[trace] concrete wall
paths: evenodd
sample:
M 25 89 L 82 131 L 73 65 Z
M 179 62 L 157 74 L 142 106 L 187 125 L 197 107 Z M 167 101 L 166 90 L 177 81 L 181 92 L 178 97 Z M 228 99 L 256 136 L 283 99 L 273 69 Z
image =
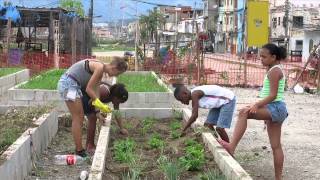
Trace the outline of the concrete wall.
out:
M 1 159 L 6 160 L 0 164 L 0 179 L 3 180 L 24 180 L 24 179 L 32 169 L 32 155 L 36 154 L 40 154 L 49 144 L 56 133 L 58 129 L 58 122 L 57 115 L 56 111 L 52 111 L 50 114 L 46 114 L 37 119 L 34 123 L 37 127 L 28 129 L 1 155 Z M 32 141 L 33 146 L 30 145 Z
M 25 69 L 20 71 L 19 71 L 15 73 L 11 74 L 1 77 L 0 78 L 0 95 L 5 94 L 8 90 L 10 88 L 24 81 L 27 81 L 29 79 L 30 75 L 29 69 Z
M 206 145 L 211 152 L 214 158 L 220 169 L 226 177 L 227 180 L 253 180 L 250 176 L 239 164 L 233 157 L 229 155 L 225 149 L 220 145 L 211 133 L 207 132 L 203 132 L 202 135 L 203 140 Z M 102 126 L 99 137 L 95 154 L 91 168 L 89 176 L 89 180 L 101 180 L 103 176 L 105 168 L 107 151 L 108 151 L 108 145 L 110 137 L 110 127 L 111 121 L 110 116 L 106 120 L 105 126 Z M 174 113 L 172 108 L 126 108 L 120 110 L 124 118 L 130 118 L 134 117 L 138 118 L 153 117 L 161 119 L 162 118 L 168 118 L 173 117 Z M 182 112 L 183 120 L 186 121 L 190 118 L 192 112 L 188 109 L 174 109 Z M 197 120 L 192 126 L 192 128 L 196 128 L 203 125 L 203 122 Z
M 124 102 L 126 103 L 120 105 L 121 108 L 166 108 L 170 107 L 175 100 L 173 93 L 161 79 L 153 72 L 151 72 L 154 77 L 158 79 L 158 83 L 163 86 L 167 89 L 167 92 L 129 92 L 129 96 L 127 102 Z M 140 71 L 136 72 L 132 71 L 129 71 L 124 74 L 144 74 L 146 75 L 150 73 L 150 71 Z

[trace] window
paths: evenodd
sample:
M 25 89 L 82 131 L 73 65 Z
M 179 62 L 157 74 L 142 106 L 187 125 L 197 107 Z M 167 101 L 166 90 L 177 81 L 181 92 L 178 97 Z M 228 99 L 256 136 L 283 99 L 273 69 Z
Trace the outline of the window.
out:
M 272 19 L 272 23 L 274 29 L 275 28 L 277 27 L 277 18 L 276 17 Z
M 303 41 L 301 40 L 296 40 L 296 48 L 294 49 L 298 50 L 302 50 L 303 48 Z
M 303 16 L 293 16 L 293 27 L 296 28 L 302 28 L 303 26 Z
M 279 16 L 278 19 L 278 25 L 280 25 L 281 18 Z
M 223 0 L 219 0 L 219 7 L 224 7 L 224 3 Z

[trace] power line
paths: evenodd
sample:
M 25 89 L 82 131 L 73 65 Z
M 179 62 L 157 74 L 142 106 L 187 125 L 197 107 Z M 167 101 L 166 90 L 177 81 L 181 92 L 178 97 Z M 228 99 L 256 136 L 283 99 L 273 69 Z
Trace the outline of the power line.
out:
M 178 7 L 174 5 L 163 4 L 157 3 L 149 2 L 142 0 L 129 0 L 132 1 L 141 3 L 157 6 L 165 6 L 174 7 Z

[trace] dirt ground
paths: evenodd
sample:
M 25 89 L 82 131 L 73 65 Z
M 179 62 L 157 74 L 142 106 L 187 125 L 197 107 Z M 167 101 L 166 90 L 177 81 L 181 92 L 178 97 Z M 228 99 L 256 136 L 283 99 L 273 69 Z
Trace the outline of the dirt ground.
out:
M 300 94 L 295 94 L 288 92 L 285 95 L 285 101 L 288 107 L 289 115 L 283 124 L 282 133 L 282 144 L 285 155 L 283 179 L 286 180 L 319 180 L 320 178 L 320 122 L 320 95 Z M 267 132 L 263 130 L 264 124 L 262 121 L 249 120 L 248 127 L 246 132 L 243 138 L 240 142 L 235 154 L 236 158 L 248 173 L 252 175 L 253 179 L 261 180 L 274 179 L 273 162 L 273 158 Z M 248 89 L 232 88 L 237 97 L 237 110 L 245 106 L 257 101 L 258 90 Z M 236 112 L 236 116 L 233 121 L 231 129 L 228 132 L 231 137 L 237 117 L 238 112 Z M 205 119 L 208 111 L 204 110 L 201 110 L 201 119 Z
M 169 159 L 176 161 L 178 157 L 184 156 L 184 143 L 186 139 L 195 139 L 201 143 L 201 136 L 197 136 L 190 132 L 187 136 L 177 139 L 172 139 L 170 136 L 170 131 L 169 124 L 171 119 L 167 119 L 157 120 L 153 127 L 147 132 L 145 136 L 141 135 L 141 125 L 139 119 L 131 119 L 127 122 L 130 124 L 128 129 L 130 136 L 137 144 L 135 154 L 137 154 L 140 159 L 141 163 L 143 167 L 141 178 L 144 179 L 161 180 L 165 179 L 164 175 L 161 171 L 157 165 L 157 160 L 161 154 L 161 151 L 156 149 L 151 149 L 147 144 L 148 139 L 151 137 L 152 133 L 158 133 L 165 142 L 166 142 L 163 154 L 169 157 Z M 124 139 L 125 137 L 119 134 L 115 128 L 112 128 L 106 164 L 106 171 L 104 177 L 105 180 L 120 180 L 123 175 L 128 171 L 129 167 L 128 163 L 119 163 L 113 159 L 113 153 L 112 149 L 114 141 L 120 139 Z M 204 166 L 202 167 L 203 171 L 185 171 L 185 169 L 179 178 L 185 180 L 190 179 L 198 179 L 202 172 L 217 170 L 217 166 L 214 161 L 212 155 L 208 149 L 205 149 L 205 156 L 206 162 Z
M 47 179 L 54 180 L 78 180 L 80 175 L 81 171 L 85 170 L 90 173 L 91 161 L 89 160 L 83 163 L 69 166 L 67 165 L 54 165 L 54 155 L 73 154 L 75 149 L 71 131 L 71 124 L 70 115 L 59 119 L 59 127 L 58 131 L 56 135 L 46 150 L 40 155 L 38 159 L 35 163 L 37 168 L 34 168 L 30 176 L 25 180 L 49 180 Z M 87 129 L 83 128 L 83 145 L 85 144 L 86 134 L 86 130 Z

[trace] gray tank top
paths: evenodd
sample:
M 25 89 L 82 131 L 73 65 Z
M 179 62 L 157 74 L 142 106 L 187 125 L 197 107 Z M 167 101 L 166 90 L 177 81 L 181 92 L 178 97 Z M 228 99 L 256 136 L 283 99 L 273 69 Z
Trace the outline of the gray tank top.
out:
M 68 74 L 70 75 L 77 80 L 80 86 L 85 89 L 92 75 L 90 72 L 88 65 L 89 60 L 81 60 L 74 64 L 67 70 L 66 74 Z M 87 66 L 86 68 L 86 64 L 87 62 Z

